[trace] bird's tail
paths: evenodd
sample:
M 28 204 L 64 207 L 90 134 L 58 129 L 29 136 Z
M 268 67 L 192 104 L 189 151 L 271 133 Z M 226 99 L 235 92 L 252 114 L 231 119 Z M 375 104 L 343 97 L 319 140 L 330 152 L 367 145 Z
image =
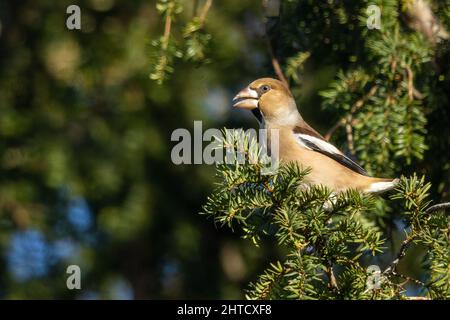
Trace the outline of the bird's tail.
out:
M 369 193 L 379 193 L 387 191 L 392 189 L 397 185 L 400 180 L 398 178 L 394 179 L 390 179 L 372 178 L 374 181 L 369 184 L 364 191 L 364 192 Z

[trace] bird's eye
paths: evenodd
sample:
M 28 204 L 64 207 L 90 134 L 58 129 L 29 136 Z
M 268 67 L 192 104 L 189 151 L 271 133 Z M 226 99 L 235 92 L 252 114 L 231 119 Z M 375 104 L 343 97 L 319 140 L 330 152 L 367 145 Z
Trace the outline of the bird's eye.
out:
M 262 85 L 260 89 L 262 93 L 264 93 L 268 92 L 271 88 L 269 85 Z

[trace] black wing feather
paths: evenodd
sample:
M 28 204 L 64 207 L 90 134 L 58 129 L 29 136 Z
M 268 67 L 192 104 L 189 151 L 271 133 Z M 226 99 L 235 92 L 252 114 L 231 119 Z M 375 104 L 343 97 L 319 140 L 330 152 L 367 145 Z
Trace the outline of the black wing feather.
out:
M 359 165 L 355 162 L 346 156 L 342 154 L 338 154 L 326 151 L 320 148 L 315 144 L 308 140 L 304 139 L 300 138 L 304 144 L 313 150 L 323 154 L 329 157 L 343 165 L 348 168 L 362 175 L 367 176 L 368 176 L 367 172 Z

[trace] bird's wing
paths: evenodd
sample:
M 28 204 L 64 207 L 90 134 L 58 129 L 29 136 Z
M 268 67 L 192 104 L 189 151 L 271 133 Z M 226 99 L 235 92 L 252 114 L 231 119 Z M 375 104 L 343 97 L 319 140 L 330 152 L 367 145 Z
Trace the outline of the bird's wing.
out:
M 306 148 L 323 154 L 329 157 L 338 162 L 342 165 L 362 175 L 369 176 L 366 172 L 362 167 L 345 155 L 333 145 L 329 143 L 318 133 L 305 122 L 302 123 L 302 124 L 294 128 L 294 134 L 299 144 Z

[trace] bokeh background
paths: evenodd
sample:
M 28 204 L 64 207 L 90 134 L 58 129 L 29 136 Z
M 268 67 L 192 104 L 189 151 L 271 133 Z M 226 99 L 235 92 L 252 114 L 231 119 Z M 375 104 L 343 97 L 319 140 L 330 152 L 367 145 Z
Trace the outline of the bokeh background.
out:
M 194 119 L 203 121 L 203 129 L 229 127 L 257 127 L 250 114 L 231 109 L 231 99 L 236 92 L 255 78 L 274 75 L 265 40 L 261 0 L 237 0 L 215 1 L 208 14 L 207 29 L 213 36 L 209 43 L 207 63 L 178 63 L 174 74 L 161 86 L 149 78 L 154 57 L 151 41 L 161 36 L 165 23 L 156 10 L 156 0 L 60 0 L 16 1 L 0 0 L 0 299 L 110 299 L 243 298 L 243 290 L 267 265 L 277 253 L 269 240 L 258 249 L 226 228 L 220 228 L 199 213 L 214 185 L 214 167 L 206 165 L 173 165 L 170 156 L 172 147 L 171 134 L 176 128 L 185 128 L 193 132 Z M 296 93 L 304 117 L 322 134 L 337 121 L 329 113 L 319 111 L 319 90 L 325 89 L 335 76 L 338 68 L 333 62 L 320 63 L 328 54 L 323 52 L 304 73 L 301 94 Z M 66 25 L 66 8 L 73 3 L 81 7 L 82 30 L 67 30 Z M 82 273 L 81 290 L 68 290 L 66 268 L 73 264 L 80 266 Z M 191 19 L 196 1 L 185 1 L 186 9 L 176 18 L 183 22 Z M 352 47 L 342 48 L 344 65 L 351 64 Z
M 214 182 L 214 167 L 205 165 L 173 166 L 170 156 L 172 131 L 178 128 L 193 129 L 193 120 L 202 120 L 204 128 L 240 125 L 256 125 L 250 117 L 231 110 L 231 99 L 237 89 L 269 69 L 259 28 L 258 3 L 254 1 L 217 1 L 209 14 L 208 26 L 214 35 L 209 54 L 210 63 L 205 65 L 179 65 L 175 76 L 162 86 L 149 79 L 151 68 L 151 41 L 161 35 L 163 23 L 156 10 L 156 1 L 87 0 L 83 1 L 2 1 L 0 8 L 0 299 L 27 298 L 241 298 L 241 290 L 252 275 L 264 268 L 265 263 L 247 263 L 268 259 L 264 250 L 257 251 L 227 230 L 218 228 L 198 214 Z M 72 264 L 80 265 L 82 273 L 81 291 L 66 289 L 66 267 Z M 66 27 L 66 8 L 72 4 L 80 5 L 82 29 L 70 31 Z M 186 10 L 184 14 L 189 18 L 192 11 Z M 250 265 L 262 267 L 254 271 Z

